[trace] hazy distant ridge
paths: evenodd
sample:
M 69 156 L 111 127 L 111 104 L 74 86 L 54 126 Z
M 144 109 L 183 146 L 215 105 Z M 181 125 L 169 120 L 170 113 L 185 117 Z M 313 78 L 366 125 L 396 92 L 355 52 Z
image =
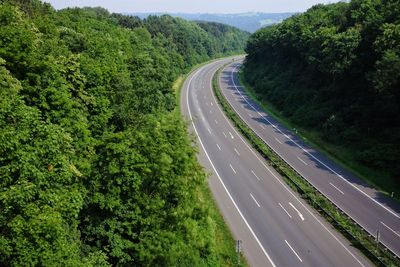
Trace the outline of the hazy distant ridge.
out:
M 260 28 L 264 26 L 273 24 L 278 23 L 287 18 L 295 14 L 296 13 L 265 13 L 247 12 L 249 13 L 227 14 L 219 14 L 197 13 L 193 14 L 183 13 L 167 13 L 170 15 L 176 17 L 180 17 L 189 20 L 197 20 L 217 22 L 227 24 L 249 32 L 254 32 Z M 141 18 L 145 18 L 150 15 L 161 15 L 166 13 L 125 13 L 128 15 L 132 15 L 137 16 Z

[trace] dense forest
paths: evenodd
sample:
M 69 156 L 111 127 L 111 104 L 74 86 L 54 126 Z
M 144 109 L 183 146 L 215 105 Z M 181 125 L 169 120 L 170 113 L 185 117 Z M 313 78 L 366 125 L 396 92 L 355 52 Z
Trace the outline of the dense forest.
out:
M 267 102 L 297 126 L 316 133 L 322 141 L 331 144 L 340 155 L 347 155 L 368 175 L 371 181 L 389 191 L 400 190 L 400 6 L 398 0 L 355 0 L 326 5 L 316 5 L 303 14 L 295 15 L 279 24 L 261 29 L 250 37 L 246 50 L 248 54 L 244 69 L 244 77 L 261 99 Z
M 290 12 L 280 13 L 273 13 L 251 12 L 244 13 L 232 13 L 234 14 L 226 13 L 167 13 L 174 17 L 179 17 L 187 20 L 194 21 L 199 21 L 216 22 L 229 25 L 248 32 L 252 33 L 261 28 L 270 25 L 282 22 L 285 19 L 295 14 Z M 154 12 L 152 13 L 128 13 L 131 15 L 135 15 L 141 18 L 146 18 L 151 15 L 162 15 L 166 13 Z
M 100 8 L 68 9 L 56 11 L 49 5 L 36 0 L 2 0 L 0 4 L 0 266 L 36 265 L 41 266 L 96 266 L 113 265 L 136 266 L 216 266 L 223 255 L 216 254 L 215 222 L 209 217 L 209 209 L 196 193 L 199 187 L 206 185 L 206 175 L 196 161 L 195 150 L 186 132 L 186 126 L 177 110 L 172 84 L 177 77 L 187 71 L 195 64 L 215 57 L 243 51 L 248 33 L 220 24 L 194 23 L 166 16 L 144 19 L 114 14 Z

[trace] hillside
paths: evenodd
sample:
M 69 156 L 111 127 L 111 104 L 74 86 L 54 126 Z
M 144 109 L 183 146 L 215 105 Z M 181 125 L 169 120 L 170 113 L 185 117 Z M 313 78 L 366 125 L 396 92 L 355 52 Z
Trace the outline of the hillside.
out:
M 332 154 L 360 173 L 372 183 L 389 192 L 400 193 L 400 120 L 400 12 L 398 1 L 390 0 L 364 1 L 354 0 L 349 3 L 342 3 L 314 6 L 303 14 L 294 16 L 277 25 L 261 29 L 250 37 L 246 50 L 248 54 L 244 69 L 244 78 L 252 86 L 259 98 L 269 104 L 296 127 L 305 130 L 313 141 L 321 145 Z
M 4 0 L 0 6 L 0 266 L 36 265 L 41 266 L 209 266 L 234 265 L 235 257 L 234 247 L 229 251 L 224 251 L 221 244 L 226 237 L 212 213 L 212 199 L 203 193 L 206 186 L 206 175 L 197 162 L 193 143 L 187 136 L 186 126 L 179 114 L 172 85 L 177 78 L 196 64 L 216 57 L 243 51 L 247 34 L 229 26 L 189 22 L 168 16 L 152 17 L 145 20 L 111 13 L 101 8 L 68 9 L 57 11 L 37 0 L 25 1 Z
M 197 13 L 193 14 L 185 13 L 170 13 L 169 15 L 175 17 L 179 17 L 187 20 L 194 21 L 199 21 L 214 22 L 226 24 L 248 32 L 252 33 L 264 26 L 270 25 L 282 22 L 285 19 L 295 14 L 296 13 L 269 13 L 247 12 L 249 13 L 227 14 L 219 14 Z M 127 15 L 137 16 L 143 19 L 151 15 L 161 16 L 164 13 L 132 13 Z

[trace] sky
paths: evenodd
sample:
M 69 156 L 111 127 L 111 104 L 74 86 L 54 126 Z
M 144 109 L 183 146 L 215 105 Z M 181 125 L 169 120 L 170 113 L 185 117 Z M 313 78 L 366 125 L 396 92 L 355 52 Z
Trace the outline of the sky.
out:
M 275 13 L 284 12 L 302 12 L 314 5 L 320 3 L 331 3 L 339 1 L 313 0 L 191 0 L 105 0 L 44 0 L 57 9 L 68 7 L 100 6 L 105 8 L 112 12 L 122 13 L 137 12 L 155 12 L 178 13 L 234 13 L 257 12 Z

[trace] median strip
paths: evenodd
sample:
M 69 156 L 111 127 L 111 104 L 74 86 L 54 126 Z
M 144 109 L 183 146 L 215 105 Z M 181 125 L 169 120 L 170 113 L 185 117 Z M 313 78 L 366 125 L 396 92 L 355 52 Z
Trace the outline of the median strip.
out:
M 214 75 L 212 84 L 214 93 L 220 105 L 229 119 L 233 122 L 235 126 L 258 152 L 269 162 L 269 164 L 279 172 L 291 188 L 295 190 L 329 222 L 340 232 L 356 247 L 360 250 L 374 263 L 379 266 L 400 266 L 400 260 L 392 253 L 385 248 L 381 243 L 377 243 L 374 237 L 369 234 L 361 227 L 331 202 L 322 194 L 299 174 L 278 155 L 263 141 L 247 125 L 235 112 L 229 103 L 222 94 L 219 87 L 218 78 L 222 69 L 225 68 L 226 64 L 218 70 Z

